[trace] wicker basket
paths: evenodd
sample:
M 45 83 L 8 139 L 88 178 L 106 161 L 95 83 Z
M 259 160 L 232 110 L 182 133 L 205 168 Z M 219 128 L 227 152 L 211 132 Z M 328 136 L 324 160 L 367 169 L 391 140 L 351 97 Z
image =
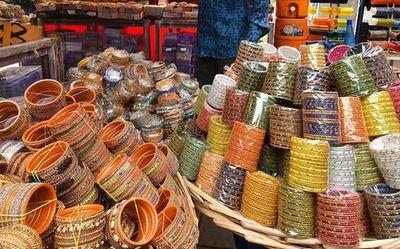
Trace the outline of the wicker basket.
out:
M 314 248 L 336 248 L 321 244 L 320 240 L 316 238 L 306 239 L 295 239 L 274 228 L 265 227 L 257 223 L 242 216 L 238 211 L 234 211 L 220 203 L 215 199 L 204 192 L 186 179 L 184 179 L 184 184 L 189 190 L 196 207 L 198 211 L 213 219 L 214 223 L 218 226 L 226 229 L 245 238 L 247 241 L 264 246 L 268 248 L 293 249 Z M 392 239 L 378 240 L 370 239 L 368 238 L 361 242 L 359 248 L 365 248 L 396 249 L 400 248 L 400 238 Z

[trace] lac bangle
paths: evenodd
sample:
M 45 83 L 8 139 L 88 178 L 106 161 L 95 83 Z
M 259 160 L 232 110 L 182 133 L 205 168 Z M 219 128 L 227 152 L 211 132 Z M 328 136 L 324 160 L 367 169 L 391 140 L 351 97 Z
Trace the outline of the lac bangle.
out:
M 269 136 L 270 145 L 277 148 L 286 149 L 290 149 L 290 141 L 291 137 L 302 137 L 302 110 L 293 108 L 285 107 L 278 105 L 272 105 L 269 110 L 269 132 L 270 138 Z
M 132 80 L 136 78 L 140 75 L 147 75 L 148 73 L 147 68 L 145 65 L 141 64 L 136 64 L 132 63 L 127 67 L 125 69 L 125 73 L 128 78 L 132 79 Z
M 350 46 L 346 45 L 338 45 L 331 49 L 328 54 L 327 59 L 330 64 L 332 64 L 345 58 L 346 51 L 347 52 L 350 48 Z
M 207 133 L 208 132 L 204 132 L 197 124 L 197 120 L 196 119 L 192 119 L 187 122 L 185 132 L 186 130 L 187 135 L 191 136 L 202 141 L 206 141 Z
M 218 155 L 211 152 L 212 151 L 207 151 L 203 156 L 199 172 L 198 177 L 196 181 L 196 186 L 197 186 L 209 195 L 212 196 L 214 195 L 217 182 L 220 175 L 223 160 L 223 156 Z
M 175 155 L 178 159 L 180 155 L 183 147 L 184 145 L 184 141 L 186 134 L 186 132 L 179 129 L 176 129 L 173 133 L 169 144 L 168 145 L 168 146 Z
M 203 131 L 206 132 L 208 132 L 209 121 L 211 117 L 217 115 L 221 115 L 223 111 L 215 109 L 210 105 L 208 104 L 207 100 L 205 100 L 203 105 L 202 109 L 201 109 L 196 121 L 197 126 Z
M 224 103 L 227 89 L 232 88 L 236 88 L 236 82 L 232 79 L 231 78 L 221 74 L 217 74 L 214 79 L 209 93 L 207 99 L 207 103 L 213 108 L 218 110 L 222 110 L 224 106 Z
M 327 141 L 331 144 L 339 144 L 341 140 L 340 133 L 339 108 L 338 98 L 338 94 L 335 92 L 303 92 L 303 103 L 302 107 L 303 119 L 303 136 L 308 139 L 323 140 Z
M 102 109 L 94 105 L 95 104 L 84 103 L 82 105 L 84 109 L 87 113 L 89 117 L 92 121 L 95 132 L 100 133 L 102 132 L 103 126 L 107 121 L 106 119 L 107 119 L 106 115 L 103 113 Z
M 300 62 L 301 56 L 300 52 L 295 48 L 290 46 L 280 46 L 277 51 L 278 59 L 282 60 L 287 62 L 294 63 L 298 64 Z
M 123 66 L 123 65 L 127 65 L 129 62 L 129 53 L 124 50 L 113 50 L 111 53 L 111 63 Z
M 328 189 L 346 189 L 352 191 L 356 191 L 356 185 L 355 162 L 355 156 L 354 151 L 352 146 L 348 145 L 347 146 L 333 147 L 330 148 L 329 163 Z
M 175 193 L 179 193 L 180 191 L 180 190 L 176 182 L 172 176 L 168 173 L 166 177 L 160 187 L 161 188 L 167 188 L 171 190 Z
M 107 240 L 110 245 L 117 248 L 135 248 L 139 246 L 142 246 L 150 242 L 154 237 L 157 231 L 158 225 L 158 220 L 157 213 L 153 205 L 143 198 L 133 198 L 115 205 L 107 213 L 105 231 Z M 125 233 L 124 230 L 132 228 L 134 229 L 133 233 L 137 236 L 130 236 Z M 123 226 L 123 221 L 124 213 L 129 213 L 129 215 L 126 219 L 125 229 Z
M 7 141 L 0 142 L 0 154 L 4 162 L 5 159 L 5 163 L 10 164 L 18 153 L 26 151 L 26 149 L 25 145 L 22 141 L 16 140 L 5 140 Z
M 50 133 L 47 127 L 47 121 L 43 121 L 36 124 L 27 129 L 24 133 L 22 137 L 22 141 L 26 144 L 27 148 L 32 151 L 37 151 L 47 145 L 51 143 L 55 140 L 53 136 Z
M 400 117 L 400 84 L 398 83 L 395 84 L 385 90 L 389 93 L 390 96 L 394 107 L 398 118 Z
M 342 143 L 364 143 L 369 142 L 368 132 L 363 114 L 362 109 L 361 101 L 359 97 L 339 97 L 340 122 L 341 134 Z
M 159 188 L 158 192 L 159 196 L 160 197 L 158 202 L 155 207 L 158 214 L 165 212 L 166 209 L 171 206 L 175 206 L 180 207 L 180 203 L 179 196 L 173 190 L 166 188 Z
M 7 169 L 7 173 L 10 174 L 15 175 L 21 178 L 23 182 L 28 182 L 28 179 L 29 175 L 26 169 L 27 162 L 29 162 L 30 158 L 33 157 L 34 152 L 20 152 L 15 155 L 12 160 Z
M 316 233 L 315 224 L 315 211 L 316 207 L 315 202 L 316 199 L 314 194 L 295 189 L 289 186 L 285 183 L 280 185 L 279 195 L 277 227 L 285 233 L 294 237 L 299 238 L 305 239 L 314 237 Z
M 194 106 L 194 111 L 197 113 L 195 114 L 199 114 L 201 109 L 202 109 L 204 101 L 206 100 L 211 89 L 211 85 L 203 85 L 199 93 L 199 94 L 196 99 Z
M 299 51 L 301 55 L 301 65 L 304 66 L 310 66 L 318 68 L 322 68 L 326 66 L 325 52 L 325 48 L 324 45 L 317 44 L 313 44 L 311 45 L 301 45 L 299 49 Z
M 268 145 L 264 145 L 262 149 L 260 158 L 257 169 L 263 172 L 273 176 L 277 176 L 279 173 L 279 164 L 278 159 L 279 155 L 278 149 L 276 149 Z
M 228 125 L 222 122 L 222 116 L 217 115 L 219 116 L 214 116 L 210 118 L 210 120 L 207 138 L 207 143 L 208 141 L 210 151 L 216 154 L 223 156 L 227 148 L 229 141 L 231 133 L 232 128 Z
M 243 116 L 243 122 L 247 124 L 267 131 L 269 127 L 269 107 L 276 103 L 276 99 L 273 97 L 267 94 L 259 92 L 252 92 L 249 97 L 248 103 Z
M 226 94 L 223 111 L 222 114 L 222 120 L 223 122 L 232 126 L 235 121 L 237 121 L 241 122 L 246 108 L 249 97 L 249 93 L 244 91 L 232 88 L 228 89 L 227 88 Z
M 158 149 L 164 154 L 165 158 L 165 162 L 169 169 L 168 172 L 170 175 L 174 177 L 177 173 L 179 168 L 179 163 L 178 158 L 167 145 L 163 144 L 159 144 L 161 145 L 157 145 Z
M 87 103 L 94 104 L 96 100 L 97 96 L 95 91 L 93 89 L 86 87 L 76 87 L 67 92 L 67 96 L 69 96 L 73 98 L 75 103 Z
M 0 188 L 1 188 L 9 184 L 23 183 L 22 179 L 15 175 L 4 174 L 0 174 Z
M 356 96 L 361 97 L 369 95 L 377 91 L 378 87 L 376 86 L 371 75 L 368 71 L 366 66 L 361 56 L 362 55 L 354 55 L 341 60 L 334 63 L 329 66 L 332 76 L 337 83 L 337 89 L 341 97 L 346 96 Z
M 116 119 L 108 124 L 103 128 L 101 136 L 101 140 L 106 146 L 110 151 L 110 152 L 114 154 L 123 153 L 130 155 L 139 143 L 138 138 L 138 132 L 133 124 L 129 122 L 122 119 Z
M 288 185 L 303 191 L 312 192 L 316 193 L 325 191 L 327 188 L 328 173 L 329 157 L 329 143 L 322 141 L 305 139 L 293 137 L 291 138 L 290 157 L 290 161 L 288 175 Z
M 247 172 L 245 180 L 242 200 L 240 213 L 246 217 L 254 220 L 265 226 L 270 227 L 275 227 L 276 223 L 278 206 L 278 193 L 280 184 L 278 179 L 272 176 L 270 176 L 262 172 Z
M 256 171 L 258 162 L 260 157 L 264 139 L 265 135 L 265 131 L 245 124 L 240 122 L 235 122 L 232 130 L 231 137 L 226 154 L 225 155 L 225 160 L 229 163 L 236 165 L 246 170 L 252 171 Z
M 263 64 L 259 62 L 255 61 L 244 61 L 243 66 L 240 70 L 238 74 L 239 76 L 239 80 L 237 84 L 237 88 L 243 91 L 247 91 L 249 92 L 256 91 L 260 91 L 267 73 L 267 67 Z
M 361 238 L 359 232 L 361 227 L 361 223 L 360 219 L 361 215 L 361 199 L 358 193 L 346 190 L 331 189 L 327 192 L 318 194 L 317 204 L 319 208 L 317 213 L 317 217 L 319 232 L 319 237 L 324 243 L 337 246 L 350 247 L 348 246 L 356 247 L 359 245 Z M 329 209 L 330 206 L 335 207 L 335 203 L 339 201 L 344 204 L 351 204 L 351 206 L 339 208 Z M 346 217 L 346 219 L 341 219 L 342 215 Z M 322 206 L 319 204 L 324 203 Z M 333 223 L 329 220 L 332 219 Z M 330 224 L 336 224 L 333 226 Z
M 24 109 L 19 106 L 16 102 L 7 100 L 2 100 L 4 101 L 0 101 L 0 141 L 18 139 L 20 139 L 25 131 L 29 127 L 30 123 L 30 118 Z
M 185 144 L 183 148 L 179 159 L 180 165 L 179 172 L 184 176 L 190 180 L 196 180 L 197 178 L 203 155 L 207 151 L 209 147 L 206 143 L 199 140 L 191 136 L 187 136 L 185 140 Z
M 302 93 L 309 91 L 318 91 L 325 92 L 329 90 L 329 87 L 332 81 L 332 79 L 329 73 L 329 68 L 327 67 L 322 68 L 318 68 L 303 66 L 299 66 L 299 79 L 296 81 L 294 97 L 293 103 L 296 105 L 302 105 Z
M 368 131 L 369 137 L 374 137 L 396 132 L 400 132 L 400 126 L 399 121 L 390 97 L 389 93 L 385 91 L 381 91 L 373 94 L 369 96 L 362 100 L 362 107 L 365 120 Z
M 65 106 L 65 102 L 64 91 L 63 87 L 61 83 L 55 80 L 48 79 L 44 79 L 36 82 L 29 86 L 26 90 L 24 94 L 24 99 L 30 113 L 33 118 L 39 120 L 46 120 L 51 118 L 51 117 Z
M 184 124 L 184 112 L 179 104 L 174 104 L 172 105 L 164 106 L 156 108 L 156 113 L 162 117 L 164 126 L 163 125 L 165 139 L 167 139 L 171 137 L 174 130 L 179 128 L 183 130 Z
M 0 245 L 4 248 L 17 248 L 42 249 L 43 245 L 42 241 L 38 233 L 33 229 L 25 225 L 17 224 L 15 225 L 11 225 L 1 229 L 0 232 Z
M 264 48 L 260 45 L 246 40 L 242 40 L 239 46 L 238 52 L 236 58 L 236 59 L 232 67 L 233 72 L 237 75 L 239 75 L 239 73 L 242 69 L 244 67 L 244 63 L 247 61 L 255 61 L 259 62 L 264 61 Z
M 366 196 L 365 192 L 361 192 L 360 195 L 362 207 L 361 220 L 361 236 L 363 236 L 365 238 L 371 236 L 372 228 L 371 220 L 370 215 L 368 209 Z

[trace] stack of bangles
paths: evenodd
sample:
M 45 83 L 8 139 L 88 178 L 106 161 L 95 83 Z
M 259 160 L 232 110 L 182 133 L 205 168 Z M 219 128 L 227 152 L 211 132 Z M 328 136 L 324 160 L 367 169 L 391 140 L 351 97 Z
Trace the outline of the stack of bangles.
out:
M 362 143 L 353 145 L 354 149 L 356 166 L 355 168 L 356 176 L 356 191 L 363 191 L 366 187 L 380 183 L 384 182 L 383 181 L 381 173 L 372 156 L 369 149 L 369 143 Z
M 186 130 L 188 136 L 191 136 L 202 141 L 206 141 L 207 132 L 205 132 L 201 129 L 200 128 L 197 124 L 197 120 L 196 119 L 192 119 L 188 121 L 186 127 L 187 127 Z
M 0 230 L 0 248 L 21 248 L 38 249 L 42 249 L 43 247 L 42 241 L 38 233 L 33 229 L 28 226 L 18 224 L 12 225 L 5 227 Z
M 260 91 L 266 76 L 267 72 L 267 67 L 261 63 L 260 62 L 252 61 L 244 61 L 243 66 L 239 72 L 238 77 L 239 75 L 239 80 L 237 84 L 238 89 L 245 91 L 251 92 L 254 91 Z
M 272 176 L 266 174 L 262 172 L 247 172 L 246 175 L 240 211 L 241 214 L 246 217 L 256 221 L 264 226 L 271 227 L 275 227 L 276 223 L 277 214 L 278 206 L 278 195 L 279 191 L 280 183 L 278 179 Z
M 242 168 L 229 163 L 223 160 L 222 167 L 215 191 L 214 195 L 217 200 L 226 206 L 239 211 L 240 208 L 244 185 L 246 174 L 246 170 Z
M 11 163 L 16 155 L 21 152 L 25 152 L 26 150 L 25 143 L 19 140 L 5 140 L 7 141 L 0 142 L 0 154 L 3 158 L 7 164 L 11 164 Z
M 134 90 L 138 93 L 145 95 L 151 91 L 154 87 L 155 84 L 152 78 L 148 75 L 139 75 L 138 77 L 133 80 L 133 84 L 132 86 Z
M 180 208 L 181 207 L 182 207 L 181 203 L 180 196 L 171 189 L 165 187 L 161 187 L 158 189 L 158 193 L 160 198 L 158 202 L 155 207 L 156 210 L 158 214 L 165 211 L 167 208 L 174 205 Z
M 359 193 L 361 200 L 362 205 L 361 218 L 361 232 L 360 230 L 361 235 L 363 238 L 367 238 L 371 236 L 371 231 L 372 227 L 370 215 L 368 209 L 367 201 L 365 192 L 361 192 L 363 193 Z
M 154 237 L 158 228 L 158 220 L 157 213 L 153 205 L 145 199 L 141 198 L 132 198 L 119 203 L 112 207 L 107 213 L 105 231 L 106 238 L 109 243 L 109 246 L 116 248 L 139 248 L 149 243 Z
M 161 184 L 165 178 L 167 173 L 174 175 L 170 170 L 170 168 L 166 161 L 166 157 L 162 150 L 154 143 L 144 143 L 137 148 L 132 154 L 130 158 L 134 165 L 138 167 L 149 179 L 156 187 Z
M 122 119 L 116 119 L 104 127 L 101 134 L 101 140 L 106 146 L 110 151 L 110 152 L 114 154 L 123 153 L 130 155 L 139 143 L 138 138 L 138 132 L 133 124 Z
M 263 144 L 266 133 L 264 130 L 250 126 L 240 122 L 235 122 L 233 127 L 229 144 L 227 150 L 225 154 L 225 161 L 231 164 L 236 165 L 246 170 L 252 171 L 256 171 L 258 162 L 260 157 Z
M 209 148 L 209 147 L 206 143 L 199 140 L 191 136 L 187 136 L 182 152 L 179 159 L 180 165 L 179 172 L 184 176 L 190 180 L 196 180 L 197 178 L 202 158 L 204 154 Z
M 371 218 L 373 230 L 375 235 L 377 239 L 383 239 L 398 238 L 400 235 L 400 222 L 398 218 L 398 214 L 400 211 L 400 191 L 396 189 L 391 188 L 385 184 L 378 184 L 367 187 L 365 191 L 369 213 Z
M 66 105 L 64 93 L 64 89 L 61 83 L 55 80 L 48 79 L 44 79 L 36 82 L 29 86 L 25 91 L 24 96 L 24 100 L 28 108 L 30 114 L 34 119 L 39 120 L 47 120 L 60 110 Z
M 0 174 L 0 188 L 1 188 L 9 184 L 21 183 L 23 182 L 18 176 L 14 175 L 4 174 Z
M 290 141 L 291 137 L 302 137 L 302 113 L 301 109 L 291 108 L 278 105 L 274 105 L 270 107 L 270 118 L 269 123 L 270 145 L 277 148 L 288 149 L 290 148 Z
M 170 176 L 175 176 L 177 173 L 179 169 L 179 162 L 177 157 L 167 145 L 163 144 L 159 144 L 158 146 L 157 144 L 158 149 L 164 154 L 165 158 L 165 164 L 167 165 L 168 169 L 168 174 L 172 175 Z M 166 176 L 165 174 L 164 179 L 162 180 L 164 180 Z M 158 184 L 161 185 L 161 184 L 162 183 Z
M 97 96 L 95 91 L 92 89 L 85 86 L 78 86 L 80 87 L 75 87 L 71 89 L 67 92 L 66 96 L 70 97 L 74 100 L 73 103 L 83 103 L 94 104 L 96 101 Z
M 295 91 L 293 103 L 297 105 L 302 105 L 302 93 L 309 91 L 318 91 L 325 92 L 329 90 L 330 83 L 333 81 L 329 73 L 329 68 L 325 67 L 326 68 L 314 68 L 301 66 L 299 69 L 299 78 L 295 86 Z
M 3 141 L 5 140 L 20 139 L 25 131 L 27 130 L 30 125 L 30 118 L 24 109 L 19 106 L 16 102 L 12 101 L 5 100 L 0 102 L 0 140 Z
M 199 172 L 196 182 L 196 186 L 197 186 L 206 193 L 211 196 L 213 196 L 215 192 L 216 185 L 219 178 L 222 166 L 223 157 L 208 150 L 204 155 L 202 161 Z
M 303 119 L 303 134 L 304 138 L 311 139 L 329 141 L 330 144 L 339 144 L 341 140 L 340 133 L 339 108 L 338 99 L 338 94 L 335 92 L 303 92 L 303 103 L 302 107 Z
M 278 216 L 277 227 L 286 234 L 293 236 L 296 238 L 301 238 L 303 239 L 312 238 L 316 235 L 315 222 L 315 215 L 316 211 L 315 198 L 314 194 L 296 189 L 289 186 L 285 183 L 283 183 L 280 188 L 278 206 Z
M 27 129 L 24 133 L 22 137 L 22 141 L 25 143 L 27 148 L 32 151 L 36 151 L 51 143 L 55 141 L 54 137 L 50 134 L 46 125 L 48 123 L 45 121 L 36 124 Z
M 27 164 L 33 156 L 35 154 L 32 152 L 20 152 L 15 155 L 8 168 L 6 173 L 18 176 L 22 179 L 23 182 L 28 182 L 29 173 L 26 170 L 26 166 Z
M 355 162 L 355 157 L 353 147 L 349 145 L 344 145 L 346 146 L 330 147 L 329 168 L 328 185 L 328 189 L 346 189 L 352 191 L 356 190 Z
M 93 127 L 95 131 L 97 134 L 101 133 L 101 132 L 103 128 L 103 124 L 106 123 L 106 116 L 100 108 L 100 110 L 93 104 L 85 103 L 81 105 L 83 106 L 83 107 L 87 113 L 93 124 Z
M 324 141 L 311 140 L 293 137 L 292 136 L 290 151 L 290 162 L 288 176 L 288 185 L 297 189 L 309 192 L 317 193 L 325 191 L 327 188 L 327 182 L 329 158 L 329 144 Z
M 328 54 L 327 57 L 328 62 L 331 64 L 332 64 L 345 58 L 345 55 L 347 52 L 351 47 L 347 45 L 343 44 L 342 45 L 338 45 L 331 49 Z
M 211 89 L 211 85 L 203 85 L 201 89 L 199 94 L 198 94 L 194 107 L 194 111 L 197 113 L 195 114 L 199 114 L 201 109 L 202 109 L 205 99 L 206 100 Z
M 279 171 L 278 153 L 278 149 L 273 148 L 268 145 L 264 145 L 263 147 L 258 165 L 258 170 L 262 171 L 266 173 L 274 176 L 278 175 Z
M 105 217 L 104 206 L 97 204 L 87 205 L 74 207 L 58 211 L 56 217 L 55 246 L 58 248 L 69 248 L 80 247 L 84 248 L 88 247 L 97 248 L 101 248 L 105 245 L 104 236 Z
M 158 214 L 158 222 L 159 222 L 156 234 L 152 240 L 151 244 L 157 248 L 178 248 L 187 249 L 194 248 L 197 243 L 197 236 L 199 232 L 197 228 L 192 219 L 185 214 L 183 210 L 179 206 L 171 205 L 162 212 Z
M 313 66 L 318 68 L 322 68 L 326 66 L 325 49 L 324 45 L 318 44 L 313 44 L 311 45 L 301 45 L 299 49 L 301 56 L 301 65 L 304 66 Z
M 374 137 L 383 135 L 391 133 L 395 133 L 400 131 L 400 127 L 396 112 L 393 104 L 390 97 L 389 93 L 386 91 L 383 91 L 374 93 L 367 97 L 362 100 L 362 107 L 363 113 L 368 131 L 369 137 Z
M 155 88 L 158 94 L 157 101 L 158 101 L 158 105 L 163 106 L 179 103 L 179 97 L 175 91 L 176 89 L 175 85 L 172 81 L 171 79 L 165 79 L 156 83 Z
M 358 193 L 346 190 L 331 189 L 325 193 L 318 194 L 317 203 L 318 210 L 317 213 L 317 218 L 319 233 L 319 238 L 322 242 L 330 245 L 355 248 L 359 245 L 361 238 L 360 233 L 361 223 L 360 219 L 361 215 L 362 206 L 360 197 Z
M 55 189 L 60 200 L 68 207 L 74 206 L 81 203 L 93 203 L 97 200 L 98 194 L 94 187 L 95 182 L 92 174 L 90 174 L 86 180 L 82 178 L 87 175 L 82 172 L 88 172 L 90 173 L 88 168 L 79 162 L 69 145 L 65 142 L 55 142 L 46 146 L 34 154 L 26 166 L 26 170 L 30 175 L 30 181 L 41 182 L 46 182 L 52 185 Z M 80 195 L 71 197 L 70 192 L 80 193 L 78 194 Z M 81 183 L 86 181 L 87 185 L 85 189 Z
M 210 151 L 216 154 L 223 156 L 229 143 L 232 128 L 228 125 L 226 124 L 222 121 L 222 117 L 220 115 L 216 116 L 212 116 L 210 120 L 209 129 L 207 137 L 207 143 L 208 141 Z
M 267 131 L 269 127 L 269 108 L 277 102 L 275 98 L 267 94 L 260 92 L 252 92 L 249 97 L 248 103 L 243 116 L 243 122 L 247 124 Z
M 369 142 L 368 132 L 362 111 L 361 101 L 359 97 L 339 97 L 340 122 L 341 134 L 342 143 L 364 143 Z
M 150 202 L 155 205 L 159 199 L 158 194 L 156 189 L 138 167 L 131 162 L 126 155 L 122 153 L 117 156 L 114 160 L 110 161 L 107 165 L 102 168 L 96 178 L 96 182 L 105 193 L 115 202 L 119 202 L 133 196 L 146 198 Z
M 208 130 L 209 121 L 211 117 L 216 115 L 220 115 L 222 114 L 222 110 L 219 110 L 215 109 L 208 104 L 207 100 L 205 100 L 202 108 L 197 118 L 196 123 L 197 125 L 202 131 L 207 132 Z
M 223 111 L 222 114 L 222 120 L 223 122 L 232 126 L 233 125 L 235 121 L 242 121 L 244 113 L 246 109 L 247 104 L 249 97 L 249 93 L 244 91 L 233 88 L 229 88 L 228 90 L 227 88 L 226 94 Z
M 212 107 L 218 110 L 222 110 L 224 106 L 224 103 L 227 89 L 232 88 L 236 88 L 236 82 L 231 78 L 227 76 L 221 74 L 217 74 L 214 79 L 212 86 L 211 84 L 211 89 L 208 95 L 207 99 L 207 103 Z
M 264 48 L 260 45 L 246 40 L 242 40 L 239 46 L 238 52 L 232 69 L 235 74 L 239 75 L 240 70 L 241 72 L 243 67 L 246 61 L 263 61 L 264 59 Z
M 180 130 L 181 129 L 176 129 L 173 133 L 169 144 L 168 145 L 168 146 L 176 156 L 178 159 L 180 155 L 184 145 L 184 142 L 186 134 L 185 132 Z
M 163 122 L 164 126 L 163 126 L 165 138 L 170 138 L 175 129 L 179 128 L 184 127 L 184 113 L 180 104 L 175 104 L 173 105 L 157 107 L 156 111 L 158 115 L 159 115 L 163 118 Z
M 386 90 L 389 94 L 391 98 L 393 105 L 397 114 L 398 118 L 400 118 L 400 82 L 397 82 L 397 83 L 386 89 Z

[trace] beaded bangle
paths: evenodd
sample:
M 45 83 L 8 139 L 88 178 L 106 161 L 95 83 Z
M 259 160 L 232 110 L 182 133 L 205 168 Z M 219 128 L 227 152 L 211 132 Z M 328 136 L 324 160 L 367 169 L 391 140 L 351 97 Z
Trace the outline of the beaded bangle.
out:
M 240 70 L 238 74 L 239 76 L 239 80 L 237 85 L 238 89 L 249 92 L 262 90 L 261 89 L 263 83 L 267 73 L 267 67 L 261 63 L 254 61 L 244 61 L 243 66 Z
M 237 75 L 239 75 L 239 73 L 242 69 L 245 62 L 248 61 L 255 61 L 259 62 L 264 61 L 264 48 L 260 45 L 249 41 L 243 40 L 242 40 L 239 46 L 238 52 L 236 58 L 236 59 L 232 67 L 233 72 Z
M 43 248 L 42 241 L 38 233 L 33 229 L 28 226 L 17 224 L 19 225 L 11 225 L 1 229 L 0 234 L 0 245 L 9 248 L 24 248 L 39 249 Z
M 241 122 L 246 108 L 249 97 L 249 93 L 244 91 L 238 90 L 233 88 L 229 88 L 228 90 L 227 88 L 226 94 L 223 111 L 222 114 L 222 118 L 223 122 L 228 124 L 232 126 L 234 122 L 237 121 Z
M 179 172 L 190 180 L 196 180 L 199 170 L 201 163 L 202 157 L 209 147 L 207 144 L 197 139 L 187 135 L 186 140 L 179 159 L 180 165 Z
M 266 77 L 261 91 L 271 95 L 272 96 L 277 98 L 286 100 L 293 101 L 294 95 L 295 85 L 297 78 L 298 70 L 297 65 L 293 63 L 281 62 L 270 62 L 268 68 L 268 77 Z
M 290 141 L 291 137 L 302 137 L 302 113 L 301 109 L 290 108 L 277 105 L 270 106 L 270 116 L 269 123 L 270 145 L 277 148 L 288 149 L 290 148 Z
M 329 166 L 328 189 L 346 189 L 351 191 L 355 191 L 356 187 L 355 164 L 355 157 L 353 147 L 348 145 L 349 146 L 334 147 L 330 148 Z

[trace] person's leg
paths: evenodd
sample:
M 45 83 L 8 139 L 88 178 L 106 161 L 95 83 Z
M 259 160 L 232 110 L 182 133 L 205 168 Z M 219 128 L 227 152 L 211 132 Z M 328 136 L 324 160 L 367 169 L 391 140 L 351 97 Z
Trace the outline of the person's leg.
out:
M 234 234 L 234 238 L 236 247 L 236 249 L 262 249 L 264 248 L 258 245 L 249 243 L 249 242 L 242 237 L 238 235 Z
M 212 58 L 206 57 L 196 57 L 195 66 L 195 77 L 198 81 L 200 85 L 200 87 L 207 84 L 211 85 L 213 81 L 214 77 L 217 73 L 216 60 Z
M 226 66 L 230 67 L 231 65 L 235 60 L 235 58 L 230 58 L 232 59 L 218 59 L 216 60 L 217 72 L 219 74 L 223 74 L 224 72 L 224 67 Z

